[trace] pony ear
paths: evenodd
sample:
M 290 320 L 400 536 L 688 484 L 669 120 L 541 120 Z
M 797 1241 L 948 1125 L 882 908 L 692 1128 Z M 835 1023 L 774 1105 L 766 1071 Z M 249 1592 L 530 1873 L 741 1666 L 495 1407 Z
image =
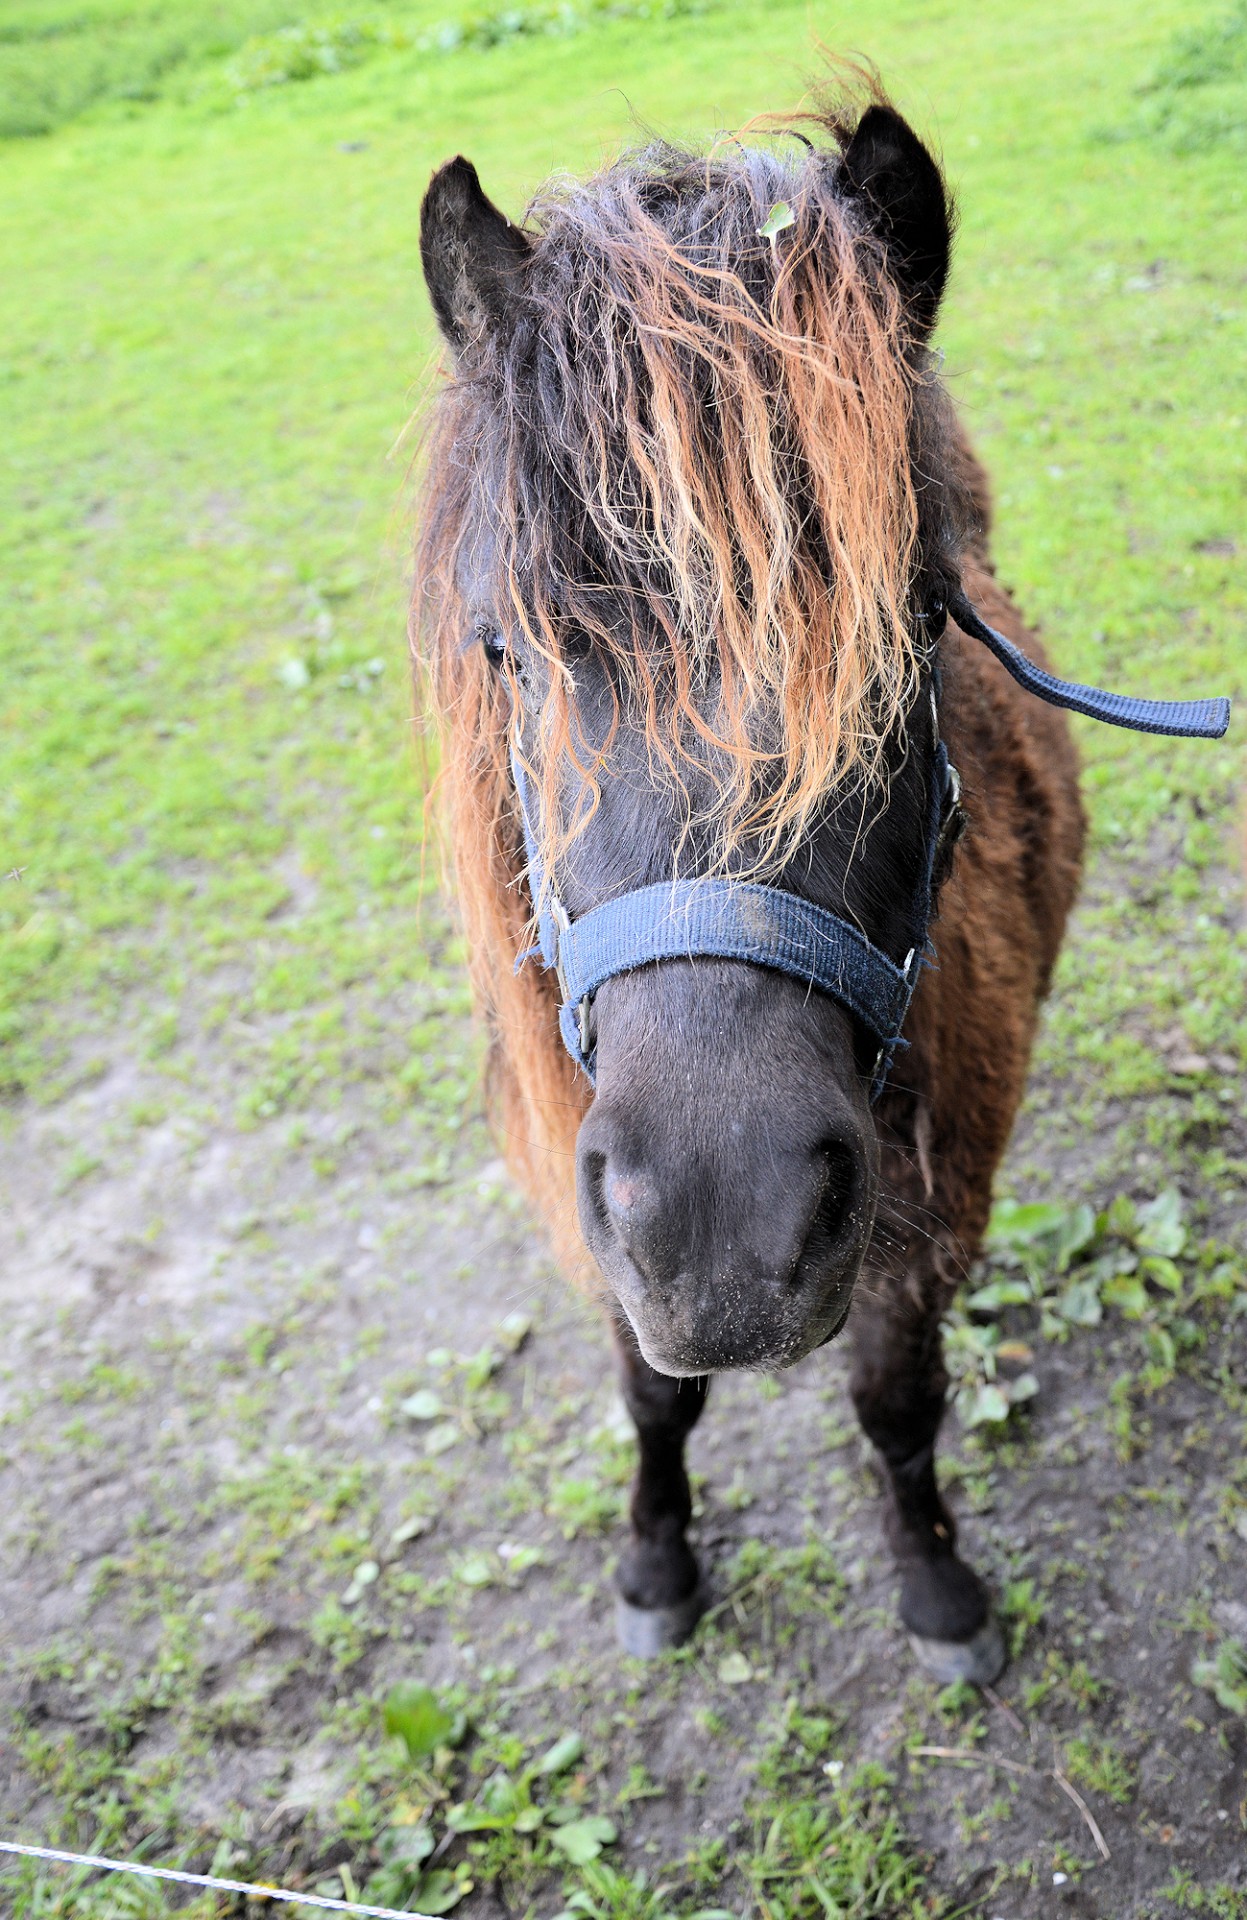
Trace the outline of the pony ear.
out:
M 529 241 L 483 193 L 475 168 L 461 155 L 443 165 L 433 175 L 421 205 L 420 250 L 426 283 L 441 331 L 456 354 L 481 344 L 491 330 L 504 322 L 514 290 L 532 249 Z
M 953 212 L 942 174 L 928 150 L 901 116 L 888 106 L 872 105 L 864 113 L 842 157 L 840 178 L 847 191 L 862 203 L 870 226 L 884 243 L 888 267 L 907 299 L 910 311 L 924 333 L 933 327 L 949 269 Z

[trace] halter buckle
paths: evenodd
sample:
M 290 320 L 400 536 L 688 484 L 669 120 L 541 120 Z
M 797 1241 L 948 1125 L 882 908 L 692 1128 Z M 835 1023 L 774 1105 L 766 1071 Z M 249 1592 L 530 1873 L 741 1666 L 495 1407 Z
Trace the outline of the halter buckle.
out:
M 552 887 L 548 891 L 547 898 L 550 915 L 556 930 L 554 965 L 561 1000 L 566 1003 L 569 999 L 567 978 L 563 956 L 563 936 L 570 932 L 571 923 L 570 918 Z
M 947 765 L 941 817 L 932 852 L 931 871 L 933 885 L 938 886 L 945 878 L 949 857 L 963 835 L 966 825 L 966 815 L 961 803 L 962 785 L 957 766 L 948 760 Z
M 561 1002 L 565 1005 L 572 1005 L 568 978 L 563 957 L 563 938 L 571 929 L 570 918 L 558 897 L 551 889 L 547 896 L 550 915 L 556 930 L 555 955 L 555 972 Z M 577 1030 L 582 1062 L 587 1065 L 592 1051 L 590 1029 L 591 996 L 585 993 L 576 1004 Z

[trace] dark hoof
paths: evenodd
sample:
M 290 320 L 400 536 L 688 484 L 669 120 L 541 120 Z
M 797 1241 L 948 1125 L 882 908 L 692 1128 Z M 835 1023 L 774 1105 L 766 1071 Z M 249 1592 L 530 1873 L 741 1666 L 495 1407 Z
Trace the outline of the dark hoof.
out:
M 990 1616 L 969 1639 L 962 1641 L 945 1641 L 909 1634 L 910 1644 L 920 1665 L 933 1679 L 945 1685 L 963 1681 L 982 1686 L 993 1684 L 1003 1671 L 1008 1659 L 1002 1634 L 996 1620 Z
M 616 1601 L 616 1629 L 619 1642 L 624 1652 L 634 1657 L 647 1659 L 683 1644 L 692 1634 L 705 1607 L 705 1597 L 700 1587 L 687 1599 L 672 1606 L 644 1608 L 631 1604 L 620 1596 Z

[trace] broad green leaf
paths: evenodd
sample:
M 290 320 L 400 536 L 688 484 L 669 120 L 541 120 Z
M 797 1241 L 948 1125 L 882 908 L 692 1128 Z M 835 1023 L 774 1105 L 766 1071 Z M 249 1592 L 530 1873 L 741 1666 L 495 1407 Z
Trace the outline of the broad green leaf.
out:
M 443 1707 L 431 1689 L 420 1682 L 399 1682 L 387 1695 L 384 1706 L 384 1724 L 386 1733 L 402 1740 L 411 1758 L 418 1759 L 431 1754 L 438 1745 L 445 1742 L 455 1726 L 455 1717 Z
M 1229 1639 L 1222 1642 L 1211 1659 L 1196 1661 L 1191 1675 L 1196 1684 L 1212 1691 L 1219 1704 L 1228 1711 L 1247 1715 L 1247 1650 L 1237 1641 Z
M 540 1775 L 550 1776 L 564 1772 L 583 1756 L 583 1740 L 578 1733 L 569 1732 L 556 1741 L 544 1754 L 538 1764 L 537 1770 Z
M 501 1363 L 498 1355 L 491 1348 L 487 1347 L 480 1350 L 467 1364 L 464 1371 L 465 1384 L 469 1391 L 477 1391 L 486 1384 Z
M 380 1573 L 379 1563 L 369 1560 L 356 1567 L 350 1584 L 342 1596 L 342 1604 L 347 1607 L 356 1604 L 366 1590 L 376 1582 Z
M 770 208 L 765 220 L 758 230 L 758 235 L 774 242 L 779 234 L 795 225 L 796 217 L 794 211 L 788 203 L 782 201 L 773 204 Z
M 1073 1283 L 1064 1293 L 1057 1304 L 1059 1312 L 1066 1321 L 1078 1326 L 1095 1326 L 1101 1324 L 1103 1313 L 1098 1285 L 1094 1280 L 1084 1279 Z
M 493 1814 L 513 1814 L 524 1802 L 515 1783 L 505 1771 L 499 1770 L 487 1781 L 482 1796 L 485 1805 Z
M 462 1803 L 452 1807 L 446 1817 L 446 1826 L 456 1833 L 465 1833 L 487 1831 L 502 1831 L 510 1824 L 508 1816 L 504 1813 L 483 1808 L 474 1803 Z
M 1030 1283 L 1022 1279 L 1002 1279 L 991 1282 L 975 1291 L 966 1302 L 967 1309 L 977 1312 L 994 1312 L 1011 1305 L 1030 1304 L 1034 1296 Z
M 1145 1330 L 1145 1342 L 1149 1361 L 1155 1366 L 1161 1368 L 1166 1374 L 1172 1374 L 1176 1366 L 1177 1348 L 1173 1336 L 1167 1328 L 1152 1326 Z
M 414 1868 L 420 1866 L 433 1852 L 436 1844 L 434 1834 L 426 1821 L 413 1826 L 392 1826 L 387 1830 L 382 1843 L 382 1851 L 387 1862 L 397 1863 Z
M 1142 1276 L 1155 1282 L 1174 1295 L 1179 1295 L 1183 1289 L 1183 1276 L 1173 1259 L 1163 1255 L 1153 1254 L 1145 1254 L 1140 1263 L 1140 1272 Z
M 1084 1251 L 1096 1236 L 1096 1215 L 1090 1206 L 1082 1204 L 1070 1209 L 1056 1233 L 1054 1252 L 1054 1266 L 1057 1273 L 1064 1274 L 1074 1256 Z
M 745 1684 L 753 1678 L 752 1668 L 746 1656 L 740 1651 L 729 1652 L 721 1661 L 718 1670 L 718 1676 L 721 1683 L 730 1686 Z
M 1132 1239 L 1135 1235 L 1137 1219 L 1135 1205 L 1127 1195 L 1117 1195 L 1108 1209 L 1105 1223 L 1106 1231 L 1119 1238 Z
M 598 1857 L 605 1847 L 615 1843 L 618 1831 L 610 1820 L 602 1816 L 590 1816 L 574 1820 L 551 1830 L 551 1842 L 573 1865 L 586 1865 Z
M 953 1322 L 946 1331 L 946 1343 L 949 1349 L 974 1355 L 988 1365 L 994 1364 L 994 1356 L 1000 1340 L 999 1329 L 991 1324 L 981 1326 L 970 1322 Z
M 437 1869 L 423 1876 L 412 1899 L 414 1911 L 436 1916 L 448 1913 L 474 1888 L 472 1879 L 462 1879 L 446 1869 Z
M 417 1514 L 411 1516 L 402 1522 L 395 1528 L 390 1537 L 390 1547 L 396 1549 L 429 1532 L 434 1522 L 428 1514 Z
M 411 1420 L 420 1422 L 436 1420 L 442 1411 L 442 1401 L 437 1393 L 429 1389 L 423 1389 L 412 1394 L 399 1403 L 399 1411 Z
M 1016 1377 L 1005 1386 L 1010 1406 L 1016 1406 L 1025 1402 L 1039 1393 L 1039 1384 L 1035 1375 L 1028 1372 Z
M 1103 1287 L 1103 1298 L 1108 1304 L 1118 1306 L 1128 1318 L 1141 1318 L 1147 1313 L 1149 1304 L 1146 1288 L 1140 1279 L 1131 1275 L 1120 1275 L 1108 1280 Z
M 1135 1240 L 1140 1250 L 1173 1258 L 1181 1253 L 1186 1243 L 1186 1231 L 1182 1221 L 1183 1201 L 1176 1189 L 1167 1189 L 1150 1202 L 1137 1209 Z
M 1011 1405 L 1001 1386 L 986 1384 L 977 1387 L 963 1389 L 958 1393 L 956 1403 L 958 1413 L 964 1427 L 971 1428 L 985 1424 L 997 1424 L 1007 1420 Z
M 505 1544 L 499 1547 L 499 1556 L 505 1564 L 508 1574 L 516 1579 L 528 1570 L 543 1563 L 545 1557 L 541 1547 L 527 1545 L 515 1546 Z
M 517 1311 L 507 1315 L 501 1323 L 498 1332 L 506 1347 L 508 1352 L 515 1353 L 523 1346 L 532 1329 L 531 1317 Z
M 1015 1248 L 1029 1247 L 1060 1232 L 1067 1219 L 1067 1210 L 1051 1203 L 1032 1203 L 1022 1204 L 1002 1199 L 993 1210 L 986 1238 L 987 1244 Z

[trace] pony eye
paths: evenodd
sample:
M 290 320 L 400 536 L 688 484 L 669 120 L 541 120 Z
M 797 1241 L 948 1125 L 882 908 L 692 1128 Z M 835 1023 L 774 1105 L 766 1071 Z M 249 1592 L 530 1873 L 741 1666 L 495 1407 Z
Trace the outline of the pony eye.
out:
M 505 660 L 507 649 L 505 637 L 493 623 L 483 619 L 477 621 L 475 627 L 475 635 L 492 665 L 500 665 Z
M 937 591 L 927 599 L 918 617 L 923 627 L 923 637 L 929 644 L 937 641 L 943 634 L 947 620 L 947 604 L 943 593 Z

